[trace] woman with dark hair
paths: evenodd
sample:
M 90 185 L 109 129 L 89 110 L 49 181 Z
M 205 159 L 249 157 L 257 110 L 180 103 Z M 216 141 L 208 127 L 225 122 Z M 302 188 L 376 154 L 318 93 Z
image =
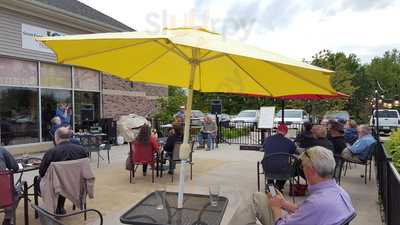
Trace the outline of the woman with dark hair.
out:
M 159 152 L 159 145 L 155 136 L 151 134 L 151 128 L 147 125 L 143 125 L 140 129 L 139 133 L 133 142 L 131 142 L 131 150 L 130 148 L 131 161 L 135 164 L 142 164 L 143 166 L 143 176 L 146 176 L 147 169 L 147 165 L 150 164 L 153 166 L 154 162 L 154 155 L 158 150 Z
M 313 124 L 309 122 L 304 122 L 303 125 L 303 131 L 299 134 L 297 136 L 295 140 L 295 143 L 301 148 L 306 148 L 310 146 L 314 139 L 313 135 L 311 131 L 313 126 Z
M 166 142 L 163 149 L 167 154 L 168 159 L 169 157 L 169 174 L 173 174 L 173 170 L 175 169 L 175 163 L 174 163 L 172 158 L 173 156 L 173 151 L 174 147 L 177 142 L 182 142 L 183 138 L 182 131 L 182 129 L 180 125 L 174 123 L 169 131 L 169 134 Z

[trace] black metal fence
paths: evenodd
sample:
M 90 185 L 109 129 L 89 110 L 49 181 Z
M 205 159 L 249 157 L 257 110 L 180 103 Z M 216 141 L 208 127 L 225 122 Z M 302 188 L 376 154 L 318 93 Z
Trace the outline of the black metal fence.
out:
M 264 137 L 268 136 L 275 133 L 275 129 L 279 124 L 275 124 L 273 129 L 262 129 L 258 128 L 257 123 L 249 122 L 219 122 L 218 129 L 218 134 L 216 140 L 217 143 L 224 143 L 246 145 L 261 145 Z M 159 137 L 164 137 L 168 136 L 168 131 L 171 129 L 172 125 L 167 123 L 157 122 L 155 126 L 158 132 Z M 302 129 L 302 124 L 296 123 L 287 124 L 290 131 L 293 136 L 297 135 Z M 192 126 L 190 130 L 191 134 L 191 139 L 195 141 L 201 129 L 201 126 Z
M 386 225 L 399 225 L 400 223 L 400 176 L 397 170 L 391 160 L 391 157 L 386 154 L 384 147 L 380 142 L 375 152 L 376 175 L 377 177 L 378 189 L 380 200 L 382 204 L 384 213 L 384 218 Z

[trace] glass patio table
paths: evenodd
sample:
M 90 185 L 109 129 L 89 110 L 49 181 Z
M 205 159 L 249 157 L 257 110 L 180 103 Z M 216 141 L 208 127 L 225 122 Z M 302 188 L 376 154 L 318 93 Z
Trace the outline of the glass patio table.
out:
M 209 195 L 187 194 L 184 195 L 184 201 L 182 210 L 177 208 L 177 193 L 169 192 L 166 193 L 166 200 L 163 209 L 159 209 L 158 207 L 162 202 L 160 196 L 155 192 L 151 193 L 138 203 L 121 216 L 120 219 L 121 223 L 125 224 L 144 225 L 220 225 L 228 203 L 228 198 L 219 196 L 217 206 L 210 206 Z

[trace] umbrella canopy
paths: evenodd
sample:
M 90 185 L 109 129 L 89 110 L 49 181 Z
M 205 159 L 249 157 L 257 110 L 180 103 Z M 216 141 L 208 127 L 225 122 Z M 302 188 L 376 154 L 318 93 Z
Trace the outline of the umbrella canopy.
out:
M 183 198 L 184 164 L 190 154 L 189 135 L 193 90 L 208 92 L 246 93 L 263 95 L 276 97 L 290 95 L 298 95 L 303 93 L 329 95 L 336 93 L 330 83 L 330 71 L 304 63 L 270 52 L 235 41 L 231 41 L 218 34 L 199 28 L 177 28 L 175 29 L 165 29 L 159 34 L 153 34 L 137 32 L 95 34 L 37 38 L 54 51 L 57 57 L 57 62 L 67 64 L 86 67 L 102 71 L 127 80 L 188 88 L 188 96 L 185 117 L 184 137 L 179 156 L 182 160 L 178 201 L 178 208 L 182 207 Z
M 48 38 L 38 38 L 56 53 L 58 63 L 76 65 L 96 69 L 119 77 L 123 79 L 139 82 L 143 82 L 189 88 L 203 92 L 249 93 L 276 97 L 290 95 L 296 95 L 305 93 L 330 95 L 337 93 L 330 85 L 330 75 L 331 71 L 293 60 L 286 57 L 235 41 L 227 40 L 223 36 L 200 29 L 180 28 L 182 29 L 165 29 L 161 34 L 151 34 L 139 32 L 115 33 L 64 36 Z M 192 85 L 190 76 L 192 63 L 198 65 L 194 74 Z

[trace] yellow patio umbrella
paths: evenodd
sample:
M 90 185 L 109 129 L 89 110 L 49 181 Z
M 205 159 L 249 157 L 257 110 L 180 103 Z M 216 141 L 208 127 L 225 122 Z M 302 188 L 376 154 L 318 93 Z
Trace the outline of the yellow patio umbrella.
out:
M 58 63 L 74 65 L 90 68 L 105 72 L 126 80 L 188 88 L 187 105 L 185 117 L 184 138 L 180 153 L 182 163 L 180 177 L 180 191 L 178 208 L 182 206 L 183 197 L 184 165 L 190 151 L 188 144 L 193 90 L 205 92 L 242 93 L 277 97 L 281 96 L 307 94 L 326 95 L 336 94 L 330 83 L 330 71 L 301 62 L 236 41 L 226 39 L 220 35 L 201 28 L 176 28 L 172 29 L 165 29 L 158 34 L 141 32 L 107 33 L 36 38 L 56 53 Z

